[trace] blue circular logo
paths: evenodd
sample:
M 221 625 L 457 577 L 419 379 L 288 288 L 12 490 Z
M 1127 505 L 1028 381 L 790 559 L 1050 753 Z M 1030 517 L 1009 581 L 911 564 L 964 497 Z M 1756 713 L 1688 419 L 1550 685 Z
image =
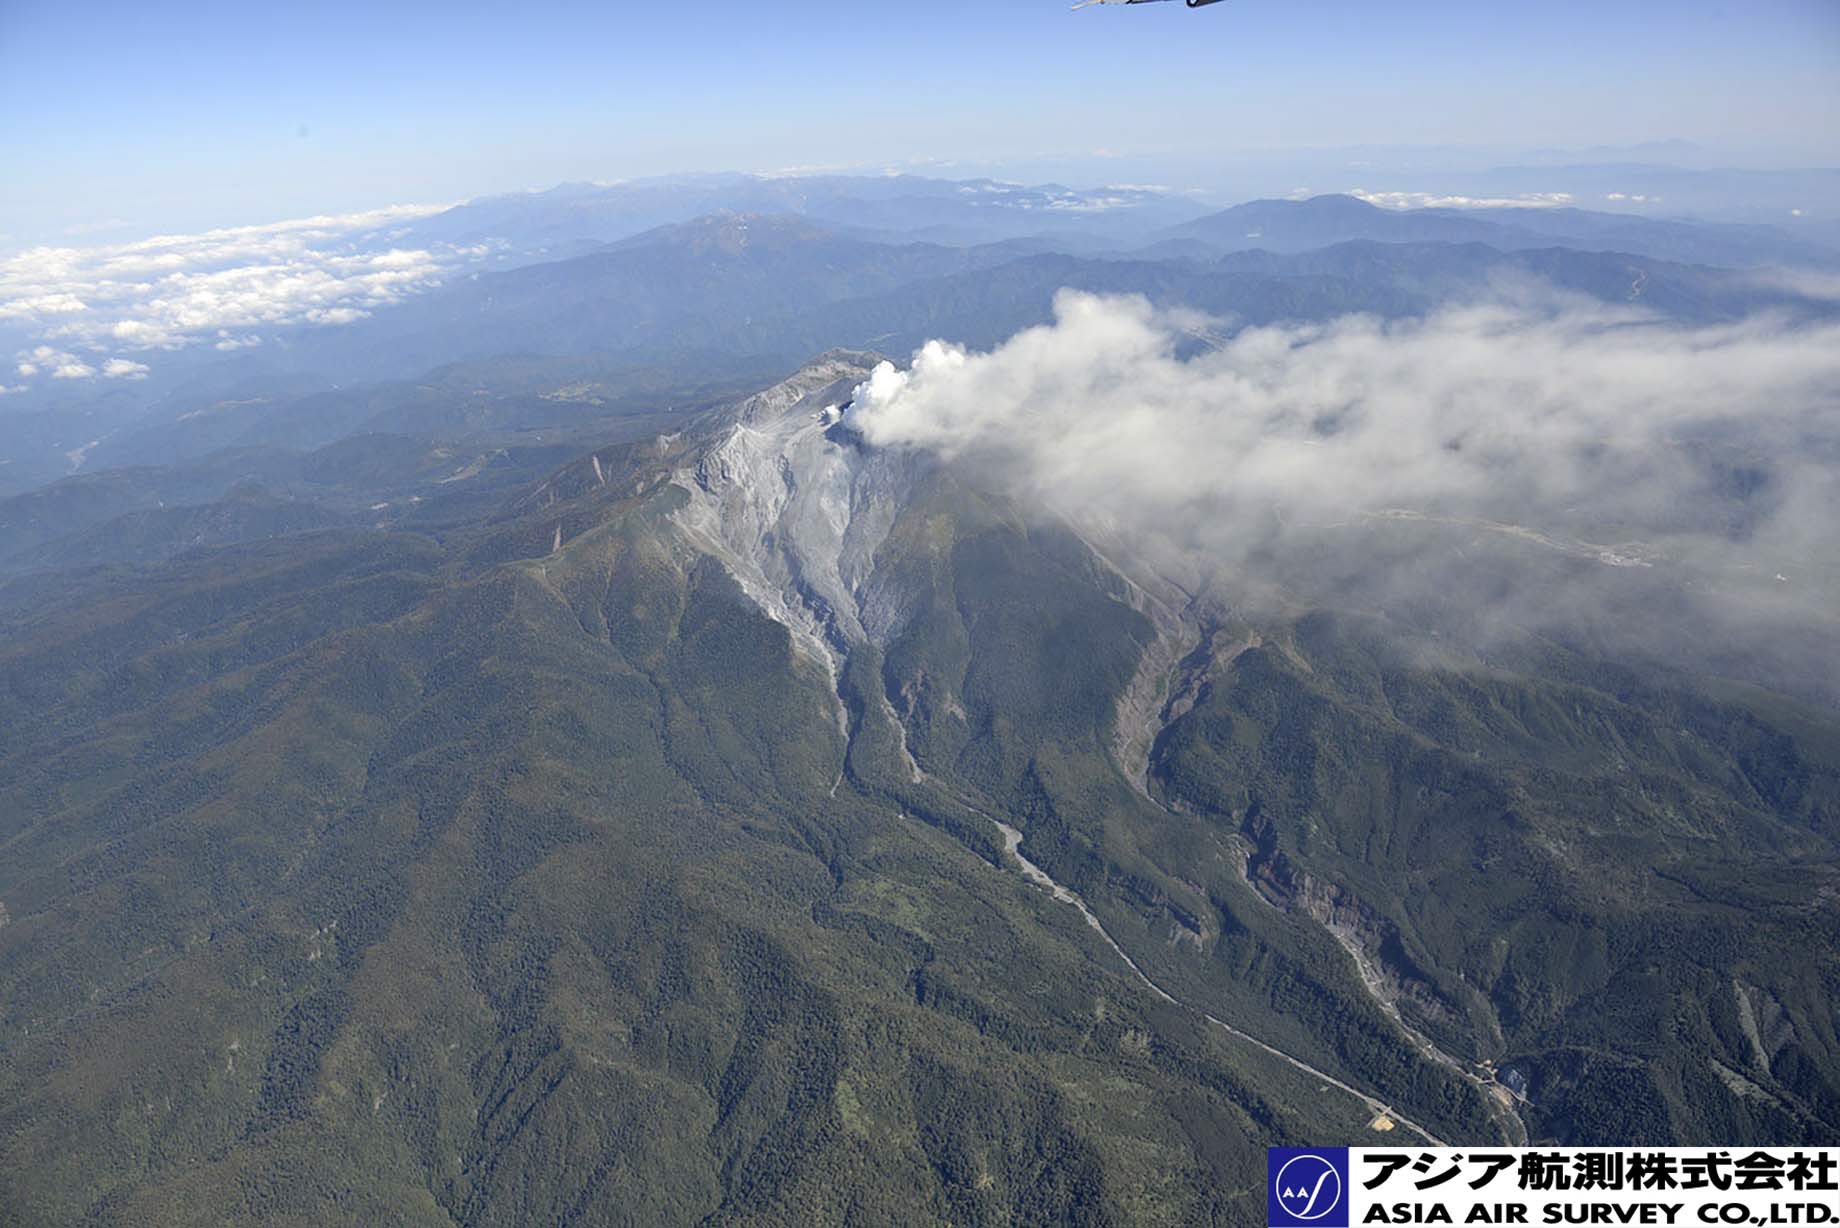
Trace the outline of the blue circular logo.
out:
M 1280 1168 L 1274 1182 L 1273 1192 L 1279 1206 L 1294 1219 L 1307 1222 L 1323 1219 L 1336 1209 L 1342 1198 L 1342 1182 L 1335 1166 L 1326 1158 L 1311 1153 L 1293 1156 Z

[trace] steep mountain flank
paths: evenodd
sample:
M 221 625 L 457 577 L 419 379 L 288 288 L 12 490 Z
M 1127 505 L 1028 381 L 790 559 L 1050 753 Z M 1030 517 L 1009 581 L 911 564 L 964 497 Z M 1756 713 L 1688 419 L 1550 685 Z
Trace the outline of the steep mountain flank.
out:
M 1484 651 L 1390 613 L 1234 601 L 1232 585 L 1169 576 L 1077 517 L 1032 511 L 961 467 L 863 445 L 846 409 L 873 358 L 832 352 L 765 392 L 590 450 L 538 480 L 455 507 L 421 533 L 392 521 L 188 551 L 157 565 L 19 578 L 0 591 L 0 1205 L 19 1224 L 191 1222 L 713 1224 L 1253 1223 L 1269 1144 L 1374 1141 L 1377 1117 L 1447 1142 L 1831 1139 L 1840 1114 L 1834 914 L 1840 719 L 1757 687 L 1633 669 L 1530 634 Z

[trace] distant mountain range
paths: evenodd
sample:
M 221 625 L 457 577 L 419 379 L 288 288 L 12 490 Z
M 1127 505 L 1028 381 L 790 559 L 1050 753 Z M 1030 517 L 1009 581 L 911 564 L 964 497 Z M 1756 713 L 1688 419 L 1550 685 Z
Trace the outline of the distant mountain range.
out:
M 928 242 L 870 242 L 794 217 L 724 214 L 662 227 L 575 258 L 468 278 L 348 328 L 299 332 L 286 361 L 316 369 L 403 374 L 482 354 L 614 354 L 647 361 L 677 361 L 692 353 L 753 354 L 786 364 L 826 342 L 910 348 L 931 336 L 983 343 L 1042 319 L 1056 284 L 1137 294 L 1250 320 L 1319 319 L 1351 309 L 1403 316 L 1484 284 L 1492 272 L 1527 272 L 1611 303 L 1632 301 L 1687 321 L 1730 318 L 1760 309 L 1826 311 L 1828 304 L 1734 270 L 1692 267 L 1623 250 L 1566 244 L 1543 236 L 1509 243 L 1515 232 L 1495 222 L 1437 213 L 1391 213 L 1346 197 L 1301 203 L 1263 202 L 1183 229 L 1208 250 L 1073 254 L 1027 239 L 956 248 Z M 1280 237 L 1248 247 L 1206 237 L 1234 227 L 1269 224 Z M 1589 214 L 1575 228 L 1598 226 Z
M 568 256 L 650 230 L 718 212 L 798 217 L 833 230 L 868 238 L 900 238 L 963 245 L 1036 235 L 1123 241 L 1201 215 L 1206 208 L 1182 196 L 1153 188 L 1125 186 L 1078 190 L 1054 184 L 1026 186 L 986 180 L 953 181 L 914 176 L 787 176 L 699 175 L 607 185 L 571 184 L 541 192 L 482 198 L 394 232 L 398 241 L 494 245 L 509 259 Z
M 1214 251 L 1265 250 L 1290 253 L 1357 240 L 1396 243 L 1480 243 L 1507 251 L 1551 247 L 1625 253 L 1681 263 L 1741 267 L 1776 265 L 1836 266 L 1840 258 L 1833 250 L 1797 239 L 1774 227 L 1686 222 L 1567 208 L 1385 209 L 1354 197 L 1331 195 L 1293 201 L 1257 200 L 1177 226 L 1169 232 L 1168 241 L 1198 240 Z
M 1104 242 L 1085 230 L 967 245 L 864 238 L 804 216 L 724 212 L 658 226 L 570 257 L 472 273 L 346 325 L 277 327 L 265 346 L 227 354 L 206 350 L 168 352 L 148 380 L 89 390 L 67 384 L 49 390 L 37 413 L 15 413 L 0 489 L 20 493 L 66 472 L 196 457 L 223 447 L 325 445 L 377 415 L 363 408 L 367 385 L 413 380 L 450 365 L 575 358 L 610 367 L 680 370 L 697 364 L 716 376 L 758 376 L 834 344 L 907 352 L 933 336 L 986 346 L 1042 320 L 1061 286 L 1145 295 L 1158 304 L 1190 306 L 1242 324 L 1327 318 L 1354 310 L 1401 317 L 1489 289 L 1505 277 L 1541 281 L 1609 303 L 1632 303 L 1682 321 L 1730 320 L 1759 310 L 1822 315 L 1836 306 L 1788 280 L 1741 267 L 1769 256 L 1808 258 L 1797 267 L 1821 272 L 1820 254 L 1756 228 L 1667 223 L 1568 210 L 1392 211 L 1346 196 L 1262 202 L 1166 227 Z M 597 191 L 515 200 L 515 209 L 560 226 L 579 202 L 603 199 Z M 469 206 L 421 223 L 438 228 L 462 224 Z M 784 181 L 746 181 L 745 193 L 785 192 Z M 1035 211 L 1011 202 L 990 206 L 1011 219 Z M 456 407 L 443 401 L 431 421 L 451 418 Z M 1716 255 L 1733 268 L 1702 263 Z
M 1255 201 L 1213 213 L 1192 197 L 1140 185 L 1092 189 L 916 177 L 708 175 L 604 185 L 565 185 L 543 192 L 485 198 L 388 232 L 391 243 L 486 245 L 500 264 L 567 258 L 653 229 L 720 212 L 800 218 L 842 235 L 875 241 L 917 240 L 960 246 L 1029 238 L 1072 253 L 1139 248 L 1172 241 L 1200 240 L 1215 252 L 1261 249 L 1288 252 L 1362 239 L 1386 242 L 1479 242 L 1506 249 L 1556 245 L 1619 251 L 1680 262 L 1730 266 L 1836 264 L 1840 252 L 1774 226 L 1725 224 L 1569 207 L 1386 208 L 1346 195 Z

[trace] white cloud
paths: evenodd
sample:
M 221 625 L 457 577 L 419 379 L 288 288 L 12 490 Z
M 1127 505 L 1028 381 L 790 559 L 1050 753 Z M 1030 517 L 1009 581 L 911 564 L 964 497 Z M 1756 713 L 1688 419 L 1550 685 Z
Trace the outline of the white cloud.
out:
M 201 341 L 220 345 L 234 334 L 238 346 L 257 344 L 261 336 L 251 330 L 301 324 L 342 325 L 439 283 L 456 267 L 483 255 L 483 248 L 374 248 L 385 227 L 438 211 L 438 207 L 415 206 L 215 230 L 192 235 L 165 235 L 134 242 L 91 247 L 38 247 L 0 257 L 0 319 L 34 328 L 41 337 L 69 349 L 93 351 L 174 348 Z
M 31 319 L 45 316 L 80 313 L 88 310 L 88 305 L 74 294 L 66 292 L 54 292 L 35 296 L 0 301 L 0 319 Z
M 1399 191 L 1373 192 L 1354 187 L 1348 194 L 1382 208 L 1397 209 L 1430 208 L 1460 209 L 1501 208 L 1558 208 L 1572 206 L 1576 201 L 1572 194 L 1563 192 L 1534 193 L 1511 197 L 1473 197 L 1462 195 Z
M 146 377 L 150 368 L 144 364 L 120 358 L 112 358 L 104 362 L 101 373 L 105 378 L 138 380 Z
M 1122 535 L 1206 558 L 1217 573 L 1252 580 L 1298 566 L 1330 531 L 1410 520 L 1579 560 L 1722 577 L 1694 591 L 1722 602 L 1760 576 L 1805 574 L 1830 554 L 1840 519 L 1840 326 L 1791 326 L 1770 318 L 1706 328 L 1681 327 L 1635 311 L 1551 297 L 1451 308 L 1422 319 L 1391 323 L 1358 315 L 1323 324 L 1249 328 L 1200 353 L 1191 353 L 1208 322 L 1131 300 L 1062 292 L 1052 324 L 1027 330 L 987 354 L 929 342 L 906 371 L 884 364 L 857 393 L 849 420 L 871 445 L 921 450 L 985 470 L 999 489 Z M 1366 581 L 1411 586 L 1414 595 L 1477 579 L 1449 546 Z M 1729 465 L 1736 457 L 1757 490 L 1735 497 Z M 1810 588 L 1806 619 L 1831 619 Z M 1515 601 L 1557 602 L 1550 593 L 1521 591 Z
M 1768 320 L 1689 330 L 1633 312 L 1562 301 L 1467 306 L 1396 324 L 1356 315 L 1325 324 L 1249 328 L 1214 349 L 1188 358 L 1177 353 L 1204 322 L 1186 313 L 1155 310 L 1139 298 L 1107 298 L 1066 291 L 1057 297 L 1054 324 L 1024 331 L 991 353 L 973 353 L 936 340 L 920 351 L 908 372 L 884 365 L 864 388 L 851 417 L 870 443 L 1007 456 L 1029 487 L 1153 505 L 1180 505 L 1201 494 L 1345 507 L 1453 499 L 1479 506 L 1509 493 L 1556 507 L 1585 495 L 1627 501 L 1640 492 L 1598 489 L 1598 480 L 1617 464 L 1647 465 L 1645 451 L 1676 427 L 1738 415 L 1785 414 L 1812 406 L 1840 419 L 1840 327 L 1788 329 Z
M 311 323 L 336 325 L 351 323 L 367 317 L 370 312 L 356 308 L 343 307 L 339 308 L 314 308 L 307 311 L 303 317 Z
M 73 353 L 45 345 L 40 345 L 19 355 L 16 369 L 21 377 L 31 378 L 45 372 L 51 379 L 66 380 L 89 379 L 100 374 L 103 378 L 139 380 L 150 372 L 145 364 L 117 357 L 102 362 L 99 371 L 95 364 Z
M 31 378 L 42 373 L 48 374 L 50 378 L 64 380 L 89 378 L 95 374 L 94 369 L 74 354 L 45 345 L 39 345 L 31 350 L 18 355 L 17 373 L 22 377 Z
M 1751 284 L 1771 292 L 1791 294 L 1831 304 L 1840 303 L 1840 274 L 1811 269 L 1778 268 L 1753 270 L 1745 276 Z

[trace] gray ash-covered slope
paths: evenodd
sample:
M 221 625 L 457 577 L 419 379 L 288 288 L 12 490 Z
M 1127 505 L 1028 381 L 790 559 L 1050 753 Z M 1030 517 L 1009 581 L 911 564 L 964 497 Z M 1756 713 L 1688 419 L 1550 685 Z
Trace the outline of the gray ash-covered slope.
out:
M 876 556 L 911 492 L 917 462 L 897 453 L 868 451 L 842 432 L 841 418 L 855 388 L 867 375 L 867 360 L 850 354 L 829 355 L 791 380 L 740 405 L 728 435 L 699 458 L 693 471 L 680 476 L 691 497 L 677 522 L 725 566 L 749 594 L 827 660 L 868 639 L 871 626 L 881 633 L 899 613 L 897 599 L 878 600 L 865 590 L 874 574 Z
M 1833 919 L 1840 720 L 1756 687 L 1610 665 L 1575 646 L 1529 636 L 1515 652 L 1414 651 L 1420 625 L 1268 602 L 1256 618 L 1215 588 L 1156 574 L 1088 524 L 1031 513 L 964 470 L 863 445 L 838 416 L 872 359 L 832 352 L 779 386 L 659 434 L 593 451 L 438 536 L 372 525 L 187 554 L 152 569 L 75 572 L 0 589 L 0 1203 L 17 1223 L 1255 1223 L 1266 1144 L 1297 1141 L 1727 1141 L 1832 1138 L 1840 1112 Z

